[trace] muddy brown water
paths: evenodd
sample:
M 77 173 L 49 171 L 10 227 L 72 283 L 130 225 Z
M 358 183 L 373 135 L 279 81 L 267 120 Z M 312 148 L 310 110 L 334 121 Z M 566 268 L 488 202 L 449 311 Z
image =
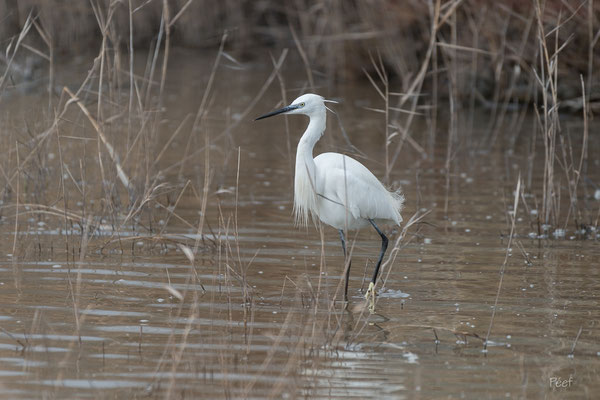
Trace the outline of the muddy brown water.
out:
M 452 162 L 450 189 L 446 191 L 445 140 L 437 141 L 434 160 L 424 160 L 407 144 L 390 180 L 402 186 L 406 197 L 405 221 L 418 211 L 427 213 L 422 224 L 411 226 L 392 265 L 386 264 L 374 314 L 365 309 L 363 294 L 380 246 L 376 233 L 365 230 L 351 239 L 354 244 L 349 307 L 335 301 L 344 263 L 336 230 L 295 229 L 292 216 L 292 162 L 294 149 L 306 122 L 303 117 L 289 118 L 289 143 L 284 117 L 253 123 L 252 118 L 275 107 L 281 96 L 276 83 L 247 115 L 242 114 L 270 72 L 270 66 L 247 64 L 244 70 L 220 68 L 217 92 L 202 129 L 210 135 L 210 186 L 202 236 L 198 232 L 206 157 L 204 134 L 198 133 L 188 141 L 191 124 L 171 145 L 159 167 L 165 170 L 160 180 L 175 189 L 152 200 L 150 209 L 121 226 L 110 215 L 123 219 L 125 211 L 103 214 L 89 229 L 94 232 L 81 258 L 81 225 L 64 223 L 63 216 L 36 212 L 35 201 L 61 209 L 59 156 L 50 145 L 40 192 L 24 177 L 15 236 L 15 196 L 4 201 L 0 229 L 0 398 L 451 398 L 594 398 L 600 389 L 600 342 L 599 338 L 600 250 L 595 232 L 583 239 L 568 225 L 564 237 L 534 238 L 529 216 L 519 204 L 516 236 L 508 250 L 509 214 L 519 171 L 525 174 L 522 145 L 512 154 L 503 145 L 481 154 L 462 142 Z M 319 90 L 345 101 L 336 107 L 352 143 L 367 156 L 358 156 L 379 178 L 384 174 L 382 117 L 361 107 L 379 105 L 371 87 L 361 86 Z M 213 58 L 176 53 L 170 67 L 163 121 L 159 123 L 158 140 L 164 144 L 187 114 L 196 112 Z M 13 129 L 12 138 L 27 138 L 27 124 L 37 133 L 50 123 L 47 115 L 35 112 L 46 104 L 41 92 L 13 96 L 5 103 L 3 131 Z M 63 138 L 64 177 L 81 176 L 81 161 L 87 156 L 89 185 L 99 185 L 95 141 Z M 73 183 L 64 185 L 70 211 L 94 215 L 102 198 L 84 198 Z M 328 132 L 316 150 L 347 150 L 336 120 L 330 117 Z M 507 262 L 487 352 L 483 347 L 507 250 Z M 69 134 L 96 138 L 80 115 Z M 411 133 L 419 143 L 426 143 L 427 125 L 417 120 Z M 179 245 L 198 248 L 193 267 Z M 302 88 L 304 79 L 287 73 L 287 87 Z M 485 112 L 476 118 L 475 136 L 485 131 Z M 598 162 L 590 157 L 590 177 L 598 181 Z M 194 155 L 182 168 L 167 168 L 182 160 L 182 154 Z M 599 154 L 598 138 L 591 137 L 590 154 Z M 16 155 L 6 150 L 2 156 L 6 167 Z M 584 200 L 597 212 L 598 202 L 591 197 Z M 536 168 L 532 181 L 542 179 L 543 170 Z M 387 227 L 394 245 L 399 232 Z M 242 116 L 230 134 L 220 134 Z M 293 88 L 287 95 L 290 101 L 301 91 Z M 125 169 L 135 175 L 136 167 L 130 162 Z M 578 123 L 576 118 L 566 117 L 565 125 Z

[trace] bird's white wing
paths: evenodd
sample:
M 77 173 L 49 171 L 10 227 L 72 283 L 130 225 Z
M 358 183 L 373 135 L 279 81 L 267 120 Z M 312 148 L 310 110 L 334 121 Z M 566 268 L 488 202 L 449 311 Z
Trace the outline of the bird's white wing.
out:
M 359 162 L 349 157 L 336 153 L 324 153 L 314 158 L 318 173 L 317 192 L 327 199 L 347 206 L 347 210 L 355 219 L 370 219 L 389 220 L 399 224 L 402 220 L 400 213 L 403 206 L 404 198 L 399 192 L 390 192 L 383 185 L 366 167 Z

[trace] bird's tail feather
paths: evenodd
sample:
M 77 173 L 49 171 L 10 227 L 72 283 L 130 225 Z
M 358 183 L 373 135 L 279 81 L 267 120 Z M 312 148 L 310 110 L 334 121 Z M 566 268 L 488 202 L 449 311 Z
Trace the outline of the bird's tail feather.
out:
M 401 213 L 404 207 L 405 198 L 401 190 L 401 188 L 399 188 L 394 191 L 389 192 L 393 199 L 395 206 L 395 210 L 397 213 L 398 218 L 398 222 L 402 222 L 403 220 Z

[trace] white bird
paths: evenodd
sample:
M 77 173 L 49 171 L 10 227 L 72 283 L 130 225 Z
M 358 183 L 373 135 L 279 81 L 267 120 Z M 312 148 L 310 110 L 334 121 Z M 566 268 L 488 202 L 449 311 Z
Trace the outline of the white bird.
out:
M 334 152 L 322 153 L 313 159 L 313 148 L 323 134 L 326 127 L 326 102 L 335 102 L 314 94 L 306 94 L 299 97 L 290 105 L 256 118 L 258 120 L 280 114 L 306 114 L 310 119 L 308 126 L 298 144 L 296 156 L 294 192 L 294 212 L 297 225 L 307 226 L 310 215 L 315 223 L 317 217 L 324 223 L 338 229 L 345 258 L 346 246 L 343 230 L 355 230 L 371 225 L 375 229 L 382 239 L 381 249 L 374 273 L 365 297 L 374 296 L 374 288 L 380 267 L 388 245 L 388 237 L 378 228 L 379 223 L 400 225 L 402 221 L 401 213 L 405 199 L 400 191 L 390 192 L 384 186 L 367 168 L 353 158 Z M 350 261 L 346 273 L 344 298 L 347 302 L 348 282 L 350 267 Z

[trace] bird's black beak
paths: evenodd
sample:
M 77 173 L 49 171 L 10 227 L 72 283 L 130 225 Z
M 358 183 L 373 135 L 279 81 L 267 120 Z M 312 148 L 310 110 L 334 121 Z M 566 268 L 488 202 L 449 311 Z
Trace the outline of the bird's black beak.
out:
M 276 115 L 291 111 L 298 108 L 298 106 L 294 105 L 290 105 L 274 111 L 263 115 L 255 119 L 255 121 L 267 118 Z

